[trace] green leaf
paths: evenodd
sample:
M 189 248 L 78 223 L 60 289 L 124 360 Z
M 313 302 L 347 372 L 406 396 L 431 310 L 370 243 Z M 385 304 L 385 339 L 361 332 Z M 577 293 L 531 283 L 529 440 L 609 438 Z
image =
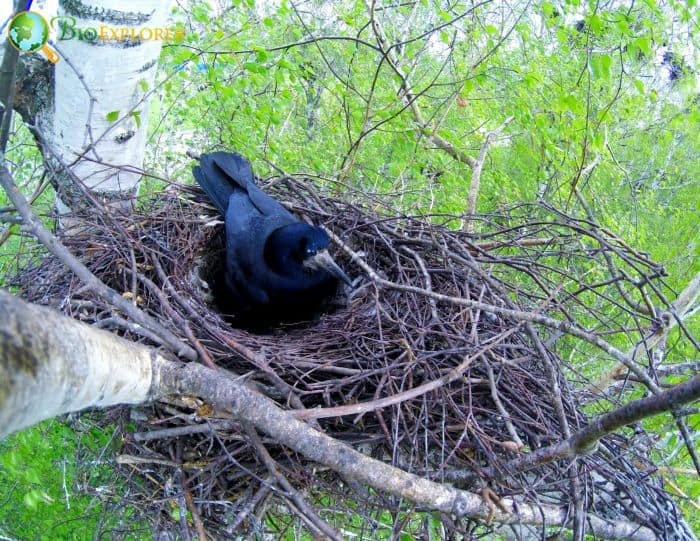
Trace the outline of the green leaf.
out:
M 248 63 L 244 63 L 244 68 L 248 71 L 252 73 L 256 73 L 261 74 L 266 72 L 268 68 L 262 65 L 261 65 L 254 62 L 246 62 Z
M 37 489 L 32 489 L 24 495 L 23 501 L 26 506 L 31 508 L 36 509 L 39 503 L 51 503 L 53 500 L 47 493 L 41 490 Z
M 626 18 L 622 17 L 616 21 L 616 24 L 618 28 L 621 32 L 623 34 L 628 35 L 631 33 L 628 22 L 627 22 Z
M 645 57 L 651 56 L 652 50 L 652 42 L 650 38 L 646 36 L 642 36 L 634 40 L 635 46 L 643 53 Z
M 198 5 L 192 9 L 192 15 L 195 21 L 203 23 L 208 23 L 210 21 L 209 11 L 206 6 Z
M 26 506 L 33 509 L 36 509 L 39 500 L 37 497 L 37 490 L 33 490 L 26 493 L 23 498 L 23 501 Z
M 256 60 L 261 63 L 266 62 L 269 56 L 266 50 L 262 48 L 255 48 L 255 50 Z
M 600 34 L 603 29 L 604 25 L 602 19 L 596 13 L 587 18 L 587 22 L 592 32 L 596 34 Z
M 106 120 L 111 123 L 115 122 L 119 117 L 119 112 L 120 111 L 117 110 L 109 112 L 106 115 Z
M 182 49 L 172 56 L 172 64 L 177 65 L 183 64 L 185 62 L 193 58 L 194 58 L 194 54 L 190 50 L 186 49 Z
M 610 77 L 610 68 L 612 64 L 612 58 L 606 54 L 595 54 L 591 56 L 589 63 L 589 69 L 594 79 L 606 79 Z
M 130 114 L 134 119 L 137 129 L 140 128 L 141 124 L 141 120 L 140 113 L 139 111 L 132 111 Z
M 443 22 L 449 22 L 453 19 L 453 15 L 447 11 L 441 10 L 440 8 L 437 13 L 440 18 Z

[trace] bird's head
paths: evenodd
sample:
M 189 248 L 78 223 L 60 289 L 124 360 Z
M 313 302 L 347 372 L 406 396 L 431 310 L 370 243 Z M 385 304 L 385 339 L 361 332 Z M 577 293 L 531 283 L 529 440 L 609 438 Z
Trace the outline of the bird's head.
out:
M 349 285 L 353 285 L 351 281 L 341 268 L 337 265 L 328 252 L 328 248 L 330 241 L 328 234 L 322 228 L 303 224 L 307 226 L 299 237 L 299 243 L 298 252 L 302 264 L 307 270 L 312 271 L 324 270 L 333 276 Z
M 300 228 L 298 240 L 297 255 L 300 261 L 304 262 L 312 258 L 322 251 L 327 249 L 330 243 L 329 235 L 322 228 L 309 225 L 310 224 L 300 224 Z
M 302 222 L 298 222 L 277 228 L 267 240 L 265 248 L 265 259 L 271 267 L 281 274 L 287 274 L 293 271 L 293 267 L 300 266 L 309 275 L 323 271 L 351 286 L 351 281 L 335 262 L 328 252 L 330 238 L 324 229 Z

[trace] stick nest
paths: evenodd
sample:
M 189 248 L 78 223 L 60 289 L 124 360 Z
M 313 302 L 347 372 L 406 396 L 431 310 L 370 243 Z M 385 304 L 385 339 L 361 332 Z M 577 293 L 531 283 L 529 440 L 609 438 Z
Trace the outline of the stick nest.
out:
M 442 226 L 454 217 L 417 218 L 391 215 L 379 202 L 349 191 L 340 199 L 314 188 L 309 181 L 286 177 L 272 179 L 263 187 L 301 217 L 335 233 L 344 246 L 333 245 L 335 260 L 358 282 L 316 320 L 255 333 L 231 326 L 237 321 L 219 314 L 208 290 L 223 255 L 221 219 L 196 187 L 172 186 L 127 217 L 96 208 L 80 217 L 83 229 L 62 240 L 103 282 L 127 296 L 211 362 L 240 376 L 286 408 L 309 410 L 322 430 L 369 455 L 408 471 L 478 491 L 488 487 L 499 495 L 573 508 L 578 500 L 586 511 L 611 520 L 629 520 L 645 525 L 664 537 L 684 537 L 674 505 L 653 473 L 645 431 L 606 437 L 594 453 L 578 459 L 580 493 L 573 494 L 571 460 L 555 460 L 521 473 L 506 467 L 523 450 L 533 450 L 565 439 L 564 421 L 574 433 L 586 420 L 581 408 L 586 367 L 568 367 L 553 347 L 561 335 L 511 317 L 453 301 L 457 298 L 501 308 L 549 315 L 605 333 L 622 329 L 630 316 L 623 309 L 607 310 L 609 282 L 585 283 L 585 271 L 603 252 L 630 263 L 654 280 L 660 268 L 590 223 L 575 220 L 543 206 L 521 206 L 487 218 L 482 228 L 493 232 L 478 237 Z M 156 530 L 170 528 L 172 500 L 196 512 L 195 523 L 215 537 L 231 537 L 235 531 L 269 529 L 274 520 L 279 533 L 285 531 L 285 512 L 274 512 L 280 500 L 270 497 L 269 483 L 276 483 L 241 427 L 194 397 L 182 397 L 179 402 L 138 408 L 118 408 L 111 416 L 122 425 L 124 442 L 118 462 L 128 481 L 130 501 L 146 508 Z M 369 518 L 370 539 L 393 528 L 418 538 L 435 525 L 399 512 L 417 509 L 409 504 L 369 491 L 264 439 L 281 472 L 332 524 L 341 513 Z M 48 257 L 18 275 L 18 284 L 27 300 L 56 307 L 72 317 L 117 331 L 128 339 L 153 345 L 148 330 L 139 329 L 85 288 L 56 260 Z M 440 529 L 480 535 L 490 528 L 484 523 L 442 517 Z M 377 283 L 358 258 L 390 285 Z M 316 408 L 341 408 L 320 415 Z M 593 355 L 585 343 L 580 351 Z M 388 523 L 383 511 L 394 513 Z

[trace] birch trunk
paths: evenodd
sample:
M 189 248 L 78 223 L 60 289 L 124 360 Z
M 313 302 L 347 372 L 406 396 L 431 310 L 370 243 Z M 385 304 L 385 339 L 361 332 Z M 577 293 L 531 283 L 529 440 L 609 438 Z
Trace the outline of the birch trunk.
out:
M 86 0 L 79 2 L 62 0 L 59 4 L 57 16 L 75 18 L 74 28 L 53 29 L 55 45 L 62 59 L 55 66 L 55 103 L 52 130 L 43 130 L 49 134 L 49 144 L 60 161 L 69 165 L 70 171 L 105 200 L 126 203 L 136 195 L 141 175 L 133 170 L 143 167 L 147 129 L 149 92 L 153 87 L 162 40 L 153 39 L 141 41 L 123 40 L 79 39 L 79 29 L 93 28 L 107 36 L 112 36 L 112 29 L 133 28 L 136 34 L 144 29 L 165 28 L 170 0 L 143 2 L 139 0 Z M 62 211 L 80 206 L 82 195 L 69 174 L 57 165 L 59 190 L 58 210 Z M 112 167 L 130 165 L 129 170 Z
M 69 318 L 60 316 L 50 309 L 27 304 L 0 289 L 0 438 L 50 417 L 91 407 L 103 407 L 123 403 L 134 404 L 144 402 L 149 394 L 153 360 L 146 349 L 116 337 L 112 334 L 87 326 Z

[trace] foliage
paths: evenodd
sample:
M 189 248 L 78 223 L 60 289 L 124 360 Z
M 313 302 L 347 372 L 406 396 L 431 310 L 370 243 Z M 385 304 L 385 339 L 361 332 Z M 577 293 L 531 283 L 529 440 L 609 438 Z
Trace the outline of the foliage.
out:
M 108 460 L 111 456 L 111 449 L 119 442 L 114 440 L 115 427 L 109 424 L 99 429 L 93 418 L 89 425 L 73 424 L 73 427 L 54 420 L 48 421 L 3 440 L 0 446 L 0 534 L 24 540 L 83 539 L 86 532 L 110 531 L 121 534 L 120 538 L 139 538 L 126 534 L 138 531 L 140 524 L 134 510 L 124 506 L 119 488 Z
M 53 202 L 53 191 L 48 183 L 44 182 L 45 178 L 41 173 L 42 169 L 42 160 L 41 155 L 27 128 L 15 116 L 13 134 L 5 155 L 9 169 L 22 189 L 32 200 L 35 209 L 49 227 L 52 227 L 52 220 L 45 214 L 51 210 Z M 31 261 L 36 261 L 37 256 L 42 253 L 33 237 L 23 232 L 20 224 L 14 223 L 5 224 L 0 220 L 0 287 L 10 287 L 6 280 Z M 2 209 L 7 207 L 9 200 L 4 191 L 0 191 L 0 219 L 2 216 Z

